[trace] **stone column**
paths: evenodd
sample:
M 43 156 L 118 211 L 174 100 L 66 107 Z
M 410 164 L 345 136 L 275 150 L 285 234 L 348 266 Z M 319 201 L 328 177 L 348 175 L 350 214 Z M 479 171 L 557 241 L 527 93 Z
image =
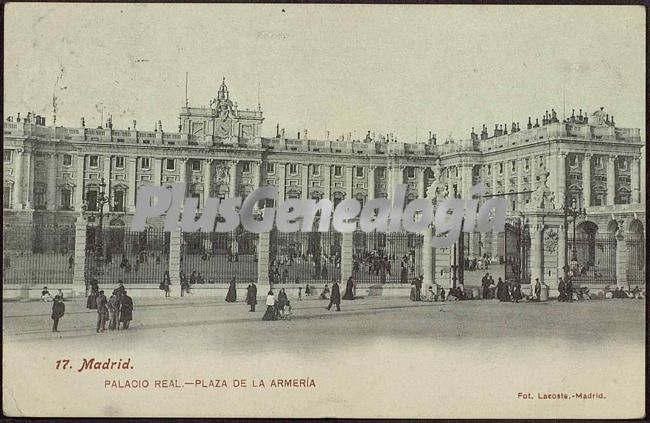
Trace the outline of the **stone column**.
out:
M 58 157 L 56 153 L 50 153 L 48 159 L 48 170 L 47 193 L 47 210 L 54 211 L 57 207 L 56 195 L 57 169 L 57 159 Z
M 615 260 L 616 276 L 616 280 L 617 286 L 626 289 L 630 288 L 627 281 L 627 273 L 629 258 L 627 254 L 628 250 L 622 231 L 617 234 L 616 239 L 616 255 Z
M 341 243 L 341 280 L 346 281 L 351 276 L 353 276 L 353 233 L 343 233 Z
M 14 164 L 15 162 L 14 171 L 14 182 L 13 199 L 12 203 L 13 208 L 19 210 L 23 209 L 23 200 L 22 191 L 23 193 L 22 185 L 24 180 L 23 175 L 23 157 L 24 149 L 18 148 L 13 151 L 15 151 Z
M 428 291 L 428 286 L 433 286 L 435 282 L 435 267 L 433 250 L 432 245 L 432 240 L 433 232 L 431 228 L 429 228 L 423 232 L 422 263 L 422 274 L 424 279 L 422 288 L 424 293 Z M 433 292 L 436 292 L 435 288 Z
M 534 286 L 536 277 L 540 280 L 540 283 L 544 283 L 544 278 L 543 257 L 544 253 L 543 248 L 543 237 L 544 225 L 540 223 L 537 223 L 535 218 L 531 218 L 531 224 L 530 237 L 531 243 L 530 252 L 531 258 L 530 262 L 531 280 L 531 285 Z
M 615 167 L 616 157 L 617 156 L 613 155 L 608 156 L 607 173 L 607 200 L 606 204 L 611 206 L 615 204 L 616 185 L 615 184 Z
M 368 171 L 368 187 L 367 191 L 368 195 L 366 200 L 369 201 L 375 198 L 375 189 L 376 185 L 375 176 L 375 170 L 376 170 L 375 166 L 369 166 Z
M 498 189 L 497 181 L 498 163 L 492 163 L 491 166 L 492 186 L 492 194 L 496 194 Z
M 168 268 L 170 279 L 172 289 L 180 288 L 181 256 L 181 248 L 182 234 L 181 230 L 178 226 L 175 230 L 170 232 L 170 235 Z
M 425 184 L 425 168 L 420 167 L 416 167 L 415 169 L 417 174 L 417 193 L 418 191 L 417 197 L 420 198 L 425 198 L 426 187 Z
M 279 194 L 279 199 L 278 203 L 280 204 L 284 202 L 286 197 L 286 163 L 278 163 L 278 185 L 277 183 Z
M 85 155 L 81 154 L 77 156 L 77 167 L 75 173 L 76 178 L 76 182 L 74 204 L 76 210 L 81 211 L 84 203 L 84 190 L 85 168 Z
M 270 248 L 270 232 L 263 232 L 259 234 L 257 249 L 257 256 L 258 260 L 257 264 L 258 274 L 258 278 L 257 283 L 259 284 L 258 291 L 264 286 L 268 287 L 270 284 L 268 274 L 269 270 Z
M 239 161 L 235 160 L 230 161 L 229 178 L 229 194 L 231 198 L 237 197 L 237 174 L 238 162 Z
M 188 158 L 180 158 L 179 160 L 178 158 L 179 170 L 179 183 L 181 183 L 185 184 L 185 189 L 187 189 L 187 166 Z
M 73 275 L 73 287 L 72 285 L 73 296 L 86 296 L 85 268 L 86 250 L 86 234 L 87 222 L 82 215 L 79 215 L 76 220 L 75 225 L 75 243 L 74 252 Z
M 558 227 L 557 260 L 557 275 L 563 278 L 565 277 L 564 272 L 564 268 L 565 264 L 568 264 L 568 259 L 567 255 L 569 251 L 567 244 L 566 228 L 563 223 Z
M 631 179 L 631 187 L 632 193 L 631 204 L 640 204 L 640 195 L 641 191 L 640 187 L 639 158 L 637 157 L 631 157 L 630 169 Z
M 583 199 L 583 207 L 587 208 L 591 206 L 591 155 L 592 154 L 588 153 L 584 155 L 582 162 L 582 183 L 583 191 L 582 189 Z
M 137 157 L 127 157 L 128 167 L 128 186 L 127 207 L 127 211 L 132 212 L 135 210 L 136 198 L 137 185 L 136 178 L 136 171 Z
M 309 186 L 308 181 L 309 183 L 309 175 L 310 167 L 312 167 L 308 164 L 302 164 L 301 167 L 301 199 L 305 200 L 308 199 Z
M 112 200 L 111 191 L 111 164 L 112 156 L 104 156 L 103 171 L 103 176 L 105 180 L 106 186 L 106 193 Z M 113 204 L 109 202 L 108 207 L 108 211 L 112 211 Z
M 524 191 L 524 177 L 525 159 L 519 159 L 517 162 L 517 190 L 518 194 L 516 196 L 516 206 L 517 204 L 516 210 L 519 211 L 523 210 L 525 207 L 525 195 L 521 192 Z
M 353 198 L 353 166 L 345 166 L 345 181 L 346 199 Z
M 33 207 L 32 203 L 33 195 L 33 186 L 34 174 L 33 157 L 31 151 L 25 150 L 23 155 L 25 172 L 24 170 L 25 181 L 25 185 L 26 191 L 24 195 L 24 199 L 25 209 L 32 209 Z
M 213 160 L 212 159 L 208 159 L 204 161 L 204 166 L 203 189 L 203 198 L 202 200 L 203 208 L 205 208 L 206 203 L 211 193 L 212 164 Z
M 566 196 L 566 158 L 567 156 L 566 152 L 561 152 L 558 156 L 558 161 L 556 166 L 557 176 L 557 188 L 556 195 L 555 208 L 558 209 L 562 207 L 564 203 Z
M 252 171 L 253 176 L 252 177 L 253 186 L 253 190 L 257 189 L 260 185 L 260 169 L 262 165 L 262 161 L 253 161 L 251 164 L 253 168 Z
M 325 199 L 330 199 L 331 195 L 331 181 L 332 169 L 332 165 L 326 164 L 328 165 L 323 165 L 324 178 L 323 197 Z
M 153 175 L 153 181 L 155 186 L 162 186 L 162 171 L 161 173 L 162 165 L 162 159 L 158 158 L 152 158 L 152 163 L 151 163 Z

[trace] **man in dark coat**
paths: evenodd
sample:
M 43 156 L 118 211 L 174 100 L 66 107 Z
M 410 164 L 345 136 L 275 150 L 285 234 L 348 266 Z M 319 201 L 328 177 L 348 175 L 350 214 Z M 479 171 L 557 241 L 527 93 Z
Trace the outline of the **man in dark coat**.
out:
M 256 284 L 252 283 L 248 286 L 247 290 L 247 294 L 246 303 L 251 306 L 250 307 L 250 312 L 255 312 L 255 307 L 257 303 L 257 289 Z
M 559 293 L 558 300 L 559 301 L 561 302 L 566 301 L 566 285 L 563 278 L 559 277 L 558 289 Z
M 131 319 L 132 321 L 133 302 L 131 298 L 127 295 L 127 291 L 123 289 L 120 299 L 120 314 L 119 318 L 123 325 L 123 329 L 128 329 Z
M 97 323 L 97 327 L 96 329 L 97 333 L 105 331 L 105 328 L 108 315 L 107 299 L 105 295 L 103 290 L 100 290 L 96 298 L 96 304 L 98 316 Z
M 333 278 L 332 285 L 330 298 L 330 302 L 326 310 L 330 310 L 333 304 L 335 304 L 338 312 L 339 310 L 340 312 L 340 305 L 341 299 L 339 286 L 336 280 L 334 279 Z
M 52 329 L 53 332 L 58 332 L 58 323 L 60 318 L 64 316 L 65 310 L 65 305 L 59 295 L 56 295 L 53 302 L 52 311 L 53 326 Z
M 490 298 L 489 281 L 489 273 L 486 273 L 484 277 L 481 280 L 482 287 L 483 293 L 483 297 L 484 299 L 488 299 Z
M 570 276 L 567 280 L 565 288 L 567 301 L 571 303 L 572 301 L 573 303 L 573 285 L 571 277 Z

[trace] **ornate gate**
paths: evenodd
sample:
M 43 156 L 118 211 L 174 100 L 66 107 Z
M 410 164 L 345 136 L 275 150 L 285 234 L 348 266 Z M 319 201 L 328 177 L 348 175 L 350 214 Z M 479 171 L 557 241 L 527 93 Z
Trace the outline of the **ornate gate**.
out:
M 505 267 L 504 271 L 505 279 L 511 281 L 518 280 L 522 284 L 530 284 L 529 258 L 530 244 L 530 239 L 528 226 L 519 218 L 508 218 L 505 225 L 504 236 L 504 255 Z

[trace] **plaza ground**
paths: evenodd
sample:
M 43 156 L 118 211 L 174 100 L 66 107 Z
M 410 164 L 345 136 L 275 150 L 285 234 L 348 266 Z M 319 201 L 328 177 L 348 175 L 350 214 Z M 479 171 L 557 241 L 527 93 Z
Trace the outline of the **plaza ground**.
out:
M 227 304 L 222 298 L 206 297 L 135 298 L 134 320 L 129 330 L 95 333 L 96 312 L 85 309 L 85 298 L 66 301 L 66 314 L 59 324 L 60 333 L 51 333 L 51 302 L 5 302 L 3 309 L 3 348 L 5 355 L 5 380 L 24 387 L 11 393 L 16 405 L 36 394 L 46 401 L 88 395 L 88 389 L 103 396 L 98 401 L 109 408 L 115 416 L 172 414 L 181 406 L 181 415 L 253 416 L 258 415 L 333 416 L 444 416 L 454 415 L 487 417 L 505 415 L 541 417 L 554 415 L 597 416 L 620 416 L 618 405 L 627 404 L 624 415 L 636 414 L 643 397 L 645 300 L 598 300 L 573 303 L 502 303 L 491 300 L 455 302 L 412 302 L 405 298 L 371 297 L 342 302 L 342 312 L 326 311 L 327 300 L 292 300 L 294 314 L 292 321 L 261 321 L 266 306 L 260 303 L 253 314 L 244 303 Z M 311 377 L 318 385 L 313 392 L 283 391 L 248 392 L 246 397 L 234 389 L 223 394 L 194 392 L 192 398 L 208 402 L 200 406 L 181 389 L 178 393 L 137 393 L 161 404 L 144 408 L 120 389 L 105 398 L 104 378 L 209 378 L 218 375 L 226 377 Z M 564 390 L 585 392 L 604 391 L 609 399 L 570 409 L 568 404 L 554 404 L 552 408 L 540 401 L 526 402 L 517 399 L 518 392 Z M 90 357 L 99 359 L 131 357 L 135 368 L 131 373 L 89 374 L 76 372 L 82 359 Z M 63 375 L 54 369 L 55 360 L 69 358 L 76 370 Z M 75 403 L 73 410 L 83 410 L 93 415 L 104 415 L 105 410 Z M 266 401 L 244 407 L 228 407 L 229 402 L 250 399 Z M 45 380 L 67 390 L 65 394 L 37 385 Z M 273 405 L 291 401 L 291 395 L 300 395 L 292 407 L 277 410 Z M 223 408 L 208 408 L 212 400 L 220 403 Z M 29 363 L 33 368 L 20 367 L 17 363 Z M 118 408 L 113 404 L 116 398 L 123 402 Z M 32 409 L 22 404 L 24 414 Z

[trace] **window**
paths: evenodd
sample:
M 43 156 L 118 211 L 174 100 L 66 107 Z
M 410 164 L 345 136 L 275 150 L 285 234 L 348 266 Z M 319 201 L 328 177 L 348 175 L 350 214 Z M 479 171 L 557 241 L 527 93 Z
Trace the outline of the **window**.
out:
M 621 158 L 619 161 L 619 169 L 623 170 L 627 170 L 628 166 L 628 160 L 625 158 Z
M 296 164 L 290 164 L 289 167 L 289 173 L 292 175 L 296 175 L 298 172 L 298 165 Z
M 114 191 L 113 198 L 113 211 L 116 212 L 124 212 L 125 210 L 125 198 L 126 192 L 122 189 L 117 189 Z
M 515 161 L 511 161 L 511 170 L 514 171 L 516 170 L 516 163 Z
M 501 174 L 502 174 L 504 169 L 503 168 L 503 163 L 499 163 L 499 169 L 498 173 Z
M 342 167 L 340 166 L 335 166 L 334 169 L 334 176 L 340 177 L 341 175 L 342 177 Z
M 149 169 L 150 167 L 150 158 L 144 157 L 142 158 L 141 159 L 141 169 Z
M 360 178 L 364 177 L 364 168 L 362 167 L 356 167 L 356 175 L 359 179 Z
M 44 184 L 35 184 L 34 189 L 34 208 L 37 210 L 42 210 L 46 209 L 46 188 Z
M 312 170 L 312 175 L 315 176 L 320 176 L 320 165 L 313 165 Z
M 166 159 L 166 169 L 170 171 L 176 170 L 175 169 L 175 159 Z
M 246 173 L 250 173 L 250 162 L 244 162 L 242 165 L 242 172 Z
M 64 154 L 63 157 L 63 166 L 64 166 L 68 167 L 72 165 L 72 156 L 68 154 Z
M 525 160 L 525 169 L 528 170 L 529 168 L 529 160 L 527 157 Z
M 99 159 L 99 157 L 95 155 L 91 155 L 90 157 L 89 155 L 89 166 L 92 167 L 98 167 Z
M 487 174 L 488 176 L 491 175 L 491 165 L 487 165 Z
M 273 174 L 275 171 L 275 163 L 267 163 L 266 170 L 268 174 Z
M 12 156 L 13 150 L 4 150 L 4 162 L 6 163 L 10 163 L 12 160 Z
M 117 156 L 119 157 L 115 157 L 115 167 L 119 169 L 123 169 L 124 168 L 124 164 L 125 162 L 124 157 L 123 157 Z
M 200 171 L 201 169 L 201 161 L 199 160 L 193 160 L 192 163 L 192 171 Z
M 603 166 L 603 161 L 601 156 L 596 156 L 595 159 L 595 167 L 602 168 Z
M 570 166 L 577 166 L 577 156 L 575 155 L 571 155 L 569 161 Z
M 63 188 L 61 191 L 61 209 L 64 210 L 72 210 L 72 193 L 70 189 L 68 188 Z
M 415 176 L 415 168 L 413 167 L 408 167 L 406 168 L 407 178 L 414 178 Z
M 263 205 L 264 203 L 263 207 L 268 208 L 276 207 L 275 206 L 275 200 L 271 199 L 265 199 Z
M 4 184 L 3 187 L 3 208 L 6 209 L 11 208 L 12 188 L 12 186 L 8 184 Z
M 379 178 L 384 178 L 385 176 L 385 168 L 378 168 L 377 170 L 377 174 Z
M 98 205 L 97 201 L 98 195 L 98 191 L 95 189 L 90 189 L 86 194 L 86 200 L 87 210 L 90 211 L 98 211 Z

